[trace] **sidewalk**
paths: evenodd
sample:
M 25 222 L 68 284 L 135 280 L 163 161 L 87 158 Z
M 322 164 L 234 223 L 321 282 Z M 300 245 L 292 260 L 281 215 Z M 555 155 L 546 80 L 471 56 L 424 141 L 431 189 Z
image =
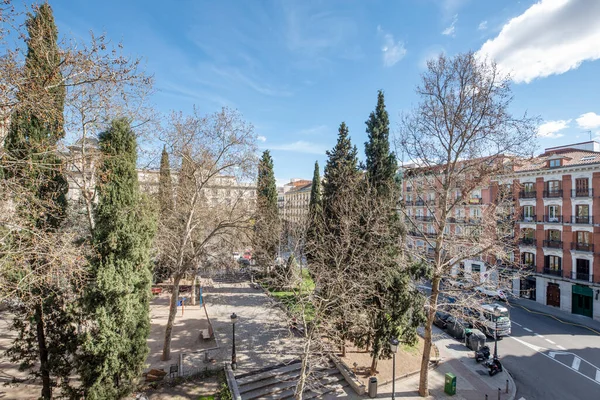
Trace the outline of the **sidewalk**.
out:
M 545 305 L 533 300 L 521 298 L 510 299 L 509 304 L 514 307 L 519 307 L 523 308 L 527 311 L 548 316 L 550 318 L 557 318 L 564 322 L 590 328 L 600 335 L 600 322 L 588 317 L 570 313 L 555 307 Z
M 487 370 L 482 363 L 474 362 L 474 352 L 455 339 L 451 338 L 434 326 L 434 342 L 438 347 L 442 361 L 438 367 L 429 371 L 429 379 L 430 399 L 483 400 L 487 394 L 489 400 L 498 400 L 498 389 L 501 388 L 500 400 L 513 400 L 516 393 L 516 388 L 513 380 L 506 371 L 501 372 L 490 378 Z M 405 399 L 424 399 L 418 395 L 419 373 L 404 379 L 396 380 L 395 389 L 395 397 Z M 457 378 L 457 395 L 451 396 L 444 394 L 445 373 L 453 373 Z M 392 391 L 392 382 L 378 387 L 378 393 L 377 398 L 390 399 Z M 337 396 L 340 398 L 357 399 L 361 398 L 349 389 L 344 396 Z M 509 392 L 505 392 L 507 379 L 509 382 Z M 364 398 L 369 398 L 365 394 Z
M 288 317 L 282 310 L 275 306 L 275 302 L 261 290 L 251 287 L 249 282 L 231 283 L 215 282 L 213 287 L 204 291 L 204 298 L 214 331 L 216 341 L 219 347 L 219 352 L 216 358 L 222 362 L 231 362 L 232 330 L 231 314 L 235 312 L 238 318 L 235 328 L 235 336 L 237 363 L 236 375 L 291 361 L 298 358 L 301 351 L 302 340 L 291 335 L 288 326 Z

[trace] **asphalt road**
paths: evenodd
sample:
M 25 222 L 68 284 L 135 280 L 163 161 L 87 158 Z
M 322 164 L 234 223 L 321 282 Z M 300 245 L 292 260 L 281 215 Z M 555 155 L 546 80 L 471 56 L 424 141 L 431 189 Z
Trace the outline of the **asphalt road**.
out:
M 561 400 L 600 399 L 600 336 L 586 329 L 562 323 L 546 316 L 530 313 L 518 307 L 511 308 L 512 332 L 511 336 L 499 341 L 498 350 L 500 358 L 512 375 L 517 385 L 517 393 L 516 400 L 552 399 Z

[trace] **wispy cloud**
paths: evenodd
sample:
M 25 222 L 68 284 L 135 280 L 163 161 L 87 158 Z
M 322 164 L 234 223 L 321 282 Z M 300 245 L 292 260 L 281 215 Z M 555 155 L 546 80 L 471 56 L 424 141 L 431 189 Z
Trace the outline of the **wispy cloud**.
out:
M 541 0 L 530 7 L 522 14 L 505 23 L 497 37 L 487 41 L 479 51 L 479 55 L 489 57 L 497 62 L 498 66 L 506 72 L 511 73 L 513 81 L 528 83 L 535 79 L 563 73 L 578 68 L 582 62 L 600 59 L 600 25 L 597 21 L 600 17 L 600 1 L 578 0 Z
M 258 137 L 257 135 L 257 140 L 261 142 L 266 142 L 267 138 L 265 136 L 259 135 Z
M 540 125 L 537 132 L 538 137 L 551 138 L 558 138 L 564 136 L 564 135 L 558 132 L 567 128 L 572 120 L 564 120 L 548 121 Z
M 320 125 L 312 127 L 304 129 L 303 129 L 297 132 L 298 135 L 316 135 L 325 133 L 328 130 L 327 125 Z
M 324 155 L 327 149 L 325 145 L 304 141 L 300 140 L 295 142 L 275 145 L 271 145 L 264 147 L 272 150 L 287 151 L 292 152 L 314 154 Z
M 478 26 L 478 30 L 486 30 L 488 26 L 486 25 L 488 25 L 488 21 L 486 20 L 482 21 Z
M 458 14 L 455 14 L 452 21 L 451 25 L 449 26 L 441 32 L 442 34 L 443 35 L 455 37 L 455 25 L 458 19 Z
M 396 41 L 391 33 L 387 33 L 378 25 L 377 30 L 378 34 L 382 37 L 383 42 L 381 47 L 383 64 L 386 67 L 390 67 L 394 65 L 402 59 L 406 55 L 407 51 L 402 41 Z
M 593 112 L 589 112 L 581 115 L 576 120 L 579 127 L 585 129 L 594 129 L 600 127 L 600 115 Z

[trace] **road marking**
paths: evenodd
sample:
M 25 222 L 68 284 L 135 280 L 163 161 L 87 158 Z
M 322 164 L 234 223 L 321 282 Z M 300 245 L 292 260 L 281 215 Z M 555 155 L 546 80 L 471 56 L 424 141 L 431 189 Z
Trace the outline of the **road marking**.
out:
M 571 368 L 578 371 L 580 366 L 581 360 L 579 357 L 575 356 L 572 363 Z
M 512 324 L 514 324 L 518 326 L 522 327 L 522 325 L 518 323 L 517 323 L 514 321 L 512 321 Z
M 587 379 L 595 383 L 600 385 L 600 370 L 592 364 L 584 360 L 588 364 L 596 368 L 596 378 L 595 380 L 588 376 L 572 368 L 572 367 L 557 360 L 554 357 L 559 354 L 573 354 L 571 353 L 553 352 L 549 352 L 549 355 L 540 350 L 547 350 L 545 349 L 528 343 L 516 338 L 512 336 L 507 336 L 514 340 L 526 346 L 531 348 L 539 353 L 544 356 L 562 365 L 578 374 Z
M 522 397 L 518 400 L 527 400 L 523 397 Z
M 542 338 L 544 338 L 544 336 L 536 333 L 533 334 L 536 336 Z
M 566 350 L 566 348 L 560 345 L 557 345 L 558 348 L 562 350 Z
M 532 332 L 534 332 L 532 330 L 525 327 L 523 327 L 523 329 L 531 333 Z
M 555 344 L 557 344 L 551 340 L 546 338 L 545 340 L 550 343 Z

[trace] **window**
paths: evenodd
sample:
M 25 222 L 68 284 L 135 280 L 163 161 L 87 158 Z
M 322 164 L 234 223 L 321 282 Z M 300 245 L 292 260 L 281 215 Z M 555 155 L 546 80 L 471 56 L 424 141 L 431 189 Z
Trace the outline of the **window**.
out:
M 590 244 L 591 242 L 591 236 L 590 232 L 584 231 L 577 231 L 576 234 L 576 241 L 577 243 L 586 244 Z
M 523 191 L 528 193 L 535 192 L 535 190 L 534 183 L 532 182 L 522 183 L 523 187 Z
M 550 241 L 561 241 L 561 231 L 557 230 L 548 230 L 547 233 L 547 239 Z
M 523 221 L 528 222 L 534 222 L 535 220 L 535 207 L 533 206 L 524 206 L 523 209 Z
M 560 211 L 560 206 L 556 205 L 550 205 L 552 206 L 548 206 L 548 217 L 547 222 L 560 222 L 560 216 L 561 218 Z
M 589 274 L 590 268 L 590 264 L 589 260 L 585 259 L 576 259 L 576 274 L 585 276 L 586 277 L 586 279 Z
M 531 266 L 535 265 L 535 254 L 526 252 L 522 254 L 522 261 L 524 265 Z
M 524 229 L 523 232 L 523 238 L 528 239 L 534 239 L 535 237 L 535 231 L 532 229 Z
M 481 272 L 481 265 L 479 264 L 472 264 L 471 266 L 471 270 L 473 273 L 477 272 Z
M 552 181 L 548 181 L 546 185 L 547 187 L 547 191 L 550 192 L 558 192 L 560 189 L 560 181 L 556 180 Z
M 561 159 L 555 159 L 553 160 L 549 160 L 549 167 L 552 168 L 560 167 L 561 165 Z
M 577 205 L 576 208 L 575 212 L 576 216 L 581 217 L 588 217 L 589 215 L 589 205 Z
M 557 256 L 545 256 L 545 268 L 555 271 L 557 271 L 561 270 L 561 257 Z

